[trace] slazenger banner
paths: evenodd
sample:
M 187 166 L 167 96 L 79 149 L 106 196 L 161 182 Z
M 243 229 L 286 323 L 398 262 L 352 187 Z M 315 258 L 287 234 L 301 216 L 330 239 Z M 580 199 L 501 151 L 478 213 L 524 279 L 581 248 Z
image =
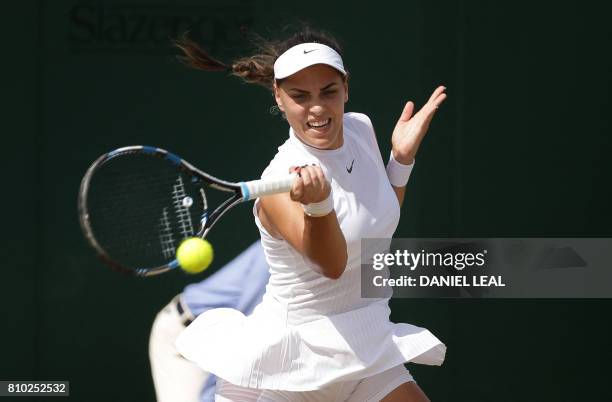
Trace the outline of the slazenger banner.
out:
M 361 239 L 361 295 L 365 298 L 389 297 L 406 298 L 465 297 L 473 298 L 612 298 L 612 238 L 453 238 L 399 238 L 395 239 Z

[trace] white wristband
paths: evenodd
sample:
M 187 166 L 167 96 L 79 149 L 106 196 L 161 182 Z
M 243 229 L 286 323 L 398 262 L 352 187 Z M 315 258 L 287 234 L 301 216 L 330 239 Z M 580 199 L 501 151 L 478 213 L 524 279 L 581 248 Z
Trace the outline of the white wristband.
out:
M 332 212 L 334 208 L 332 192 L 330 191 L 329 196 L 324 200 L 319 202 L 307 204 L 308 205 L 302 205 L 304 210 L 305 214 L 311 217 L 321 217 L 327 215 Z
M 402 187 L 406 186 L 413 168 L 415 161 L 413 161 L 410 165 L 406 165 L 402 164 L 395 160 L 393 156 L 393 152 L 391 152 L 390 158 L 386 168 L 387 175 L 390 182 L 393 186 L 398 187 Z

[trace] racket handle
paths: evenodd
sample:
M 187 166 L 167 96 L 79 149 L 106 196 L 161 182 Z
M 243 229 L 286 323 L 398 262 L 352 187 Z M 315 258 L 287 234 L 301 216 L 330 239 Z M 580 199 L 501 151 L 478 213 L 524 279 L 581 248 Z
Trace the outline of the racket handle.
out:
M 290 175 L 274 178 L 270 178 L 239 183 L 242 191 L 243 197 L 245 201 L 255 199 L 262 196 L 273 194 L 288 192 L 290 191 L 297 176 L 296 174 L 290 174 Z

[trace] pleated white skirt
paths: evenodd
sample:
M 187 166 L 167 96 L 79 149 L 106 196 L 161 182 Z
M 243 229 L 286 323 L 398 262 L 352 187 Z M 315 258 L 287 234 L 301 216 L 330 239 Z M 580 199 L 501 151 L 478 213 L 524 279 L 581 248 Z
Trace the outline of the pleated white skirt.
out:
M 372 376 L 405 362 L 412 362 L 431 365 L 441 365 L 444 359 L 446 347 L 427 329 L 408 324 L 396 324 L 389 321 L 388 299 L 378 299 L 361 308 L 330 316 L 323 316 L 299 325 L 287 326 L 287 310 L 267 293 L 262 302 L 249 317 L 234 309 L 222 308 L 207 311 L 198 317 L 177 339 L 176 346 L 181 354 L 204 369 L 233 384 L 251 388 L 296 391 L 316 390 L 335 382 L 357 380 Z

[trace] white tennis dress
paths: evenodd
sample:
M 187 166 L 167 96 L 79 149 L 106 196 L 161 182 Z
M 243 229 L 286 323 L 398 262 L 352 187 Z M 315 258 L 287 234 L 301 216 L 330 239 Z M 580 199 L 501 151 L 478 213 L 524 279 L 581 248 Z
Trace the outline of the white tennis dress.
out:
M 429 330 L 408 324 L 395 324 L 389 321 L 388 298 L 362 298 L 360 284 L 361 238 L 391 238 L 398 224 L 400 212 L 396 196 L 388 180 L 371 122 L 365 114 L 345 113 L 343 125 L 344 145 L 336 150 L 319 150 L 302 143 L 290 128 L 290 137 L 282 146 L 261 177 L 286 175 L 290 167 L 313 163 L 321 165 L 332 187 L 335 211 L 348 246 L 348 260 L 346 270 L 338 280 L 329 279 L 314 271 L 310 262 L 283 240 L 276 239 L 266 232 L 255 213 L 255 219 L 270 268 L 271 276 L 263 299 L 249 317 L 234 309 L 220 308 L 204 312 L 179 336 L 176 345 L 181 354 L 204 369 L 236 385 L 253 388 L 298 391 L 316 390 L 335 382 L 357 380 L 377 374 L 408 361 L 439 366 L 444 360 L 446 348 Z

